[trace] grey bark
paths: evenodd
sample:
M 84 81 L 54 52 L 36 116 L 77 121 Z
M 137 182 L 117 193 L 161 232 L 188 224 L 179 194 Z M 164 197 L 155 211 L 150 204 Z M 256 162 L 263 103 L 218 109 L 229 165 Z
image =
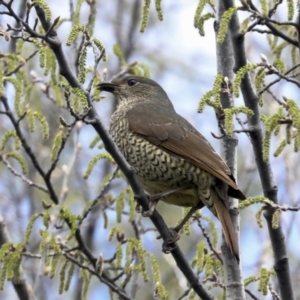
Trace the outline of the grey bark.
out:
M 222 44 L 216 43 L 217 59 L 217 72 L 228 78 L 228 85 L 221 91 L 221 102 L 223 109 L 233 107 L 234 105 L 234 100 L 229 85 L 233 80 L 234 76 L 233 69 L 234 62 L 233 51 L 230 37 L 228 34 L 227 36 Z M 246 299 L 244 288 L 241 263 L 240 264 L 234 259 L 225 243 L 224 236 L 223 238 L 222 245 L 223 261 L 225 274 L 226 290 L 226 299 L 235 299 L 242 300 Z M 238 140 L 235 133 L 232 137 L 225 134 L 221 141 L 222 152 L 226 162 L 237 180 L 237 148 Z M 237 209 L 238 204 L 238 200 L 234 199 L 230 199 L 229 202 L 231 208 L 233 208 L 231 216 L 237 235 L 239 235 L 239 213 Z M 215 24 L 216 39 L 218 34 L 218 26 L 225 9 L 222 1 L 219 1 L 217 7 L 217 20 Z M 224 81 L 224 87 L 226 84 Z

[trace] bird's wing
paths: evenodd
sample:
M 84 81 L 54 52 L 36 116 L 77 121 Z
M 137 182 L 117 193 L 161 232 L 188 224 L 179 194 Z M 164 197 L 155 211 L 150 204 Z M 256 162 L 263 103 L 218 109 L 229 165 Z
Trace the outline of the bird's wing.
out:
M 227 184 L 235 190 L 241 193 L 241 200 L 244 196 L 238 189 L 237 185 L 234 180 L 230 170 L 223 160 L 214 150 L 208 142 L 195 128 L 182 117 L 175 112 L 172 108 L 164 107 L 159 107 L 149 103 L 141 103 L 128 111 L 127 116 L 130 130 L 141 135 L 150 142 L 156 145 L 163 150 L 175 156 L 186 159 L 196 166 L 206 171 Z

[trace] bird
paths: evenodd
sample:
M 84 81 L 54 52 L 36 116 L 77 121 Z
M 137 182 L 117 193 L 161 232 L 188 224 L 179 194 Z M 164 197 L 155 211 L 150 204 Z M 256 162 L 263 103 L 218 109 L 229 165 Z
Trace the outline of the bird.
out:
M 164 89 L 152 79 L 134 75 L 125 75 L 114 78 L 111 82 L 102 82 L 97 85 L 99 89 L 113 94 L 117 99 L 118 103 L 117 108 L 111 117 L 109 129 L 109 133 L 122 154 L 133 169 L 145 191 L 149 195 L 149 211 L 143 213 L 150 216 L 153 211 L 158 200 L 171 204 L 183 207 L 191 207 L 190 211 L 178 227 L 177 233 L 197 209 L 207 206 L 221 223 L 225 241 L 233 256 L 239 261 L 239 248 L 237 238 L 229 212 L 228 198 L 232 197 L 242 200 L 246 199 L 245 195 L 240 191 L 233 175 L 226 163 L 216 152 L 203 135 L 184 118 L 176 112 L 172 103 Z

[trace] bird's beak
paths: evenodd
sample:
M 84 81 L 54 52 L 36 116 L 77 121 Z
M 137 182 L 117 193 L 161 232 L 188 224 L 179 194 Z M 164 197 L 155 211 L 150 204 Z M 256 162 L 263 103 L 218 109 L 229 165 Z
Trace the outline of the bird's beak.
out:
M 105 82 L 101 82 L 101 83 L 97 85 L 98 89 L 101 91 L 106 91 L 112 93 L 114 93 L 117 87 L 117 85 L 113 83 Z

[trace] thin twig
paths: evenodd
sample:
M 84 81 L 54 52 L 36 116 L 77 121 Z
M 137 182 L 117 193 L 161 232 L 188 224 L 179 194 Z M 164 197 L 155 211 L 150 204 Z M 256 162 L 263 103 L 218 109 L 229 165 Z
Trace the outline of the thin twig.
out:
M 251 299 L 255 300 L 259 300 L 260 299 L 256 297 L 250 290 L 246 288 L 245 291 L 251 298 Z
M 16 73 L 18 70 L 24 66 L 24 64 L 20 63 L 15 69 L 5 74 L 5 76 L 11 76 L 11 75 Z M 25 63 L 26 63 L 34 57 L 39 51 L 37 50 L 36 49 L 33 53 L 26 58 L 25 59 Z
M 210 249 L 221 263 L 223 264 L 223 263 L 222 259 L 218 253 L 214 248 L 210 239 L 210 238 L 201 222 L 200 218 L 195 218 L 196 221 L 202 232 L 202 233 L 206 240 Z
M 94 199 L 92 203 L 86 211 L 85 209 L 85 211 L 80 221 L 79 222 L 79 226 L 83 221 L 89 214 L 95 206 L 95 205 L 99 203 L 99 199 L 101 199 L 108 190 L 112 181 L 115 177 L 116 176 L 119 169 L 120 168 L 116 168 L 109 179 L 104 185 L 101 190 L 99 195 Z
M 43 179 L 48 190 L 51 200 L 56 204 L 58 204 L 58 198 L 56 194 L 53 186 L 49 178 L 46 177 L 46 174 L 42 168 L 31 148 L 28 143 L 21 130 L 20 125 L 11 111 L 9 106 L 7 97 L 5 95 L 1 95 L 0 100 L 3 104 L 5 108 L 7 116 L 8 116 L 14 127 L 23 147 L 26 153 L 29 157 L 30 158 L 32 163 L 40 175 Z
M 28 178 L 22 174 L 20 173 L 12 167 L 8 160 L 1 154 L 0 155 L 0 160 L 4 163 L 7 168 L 7 169 L 11 171 L 11 173 L 20 178 L 29 186 L 32 186 L 48 194 L 50 193 L 46 187 L 35 183 Z

